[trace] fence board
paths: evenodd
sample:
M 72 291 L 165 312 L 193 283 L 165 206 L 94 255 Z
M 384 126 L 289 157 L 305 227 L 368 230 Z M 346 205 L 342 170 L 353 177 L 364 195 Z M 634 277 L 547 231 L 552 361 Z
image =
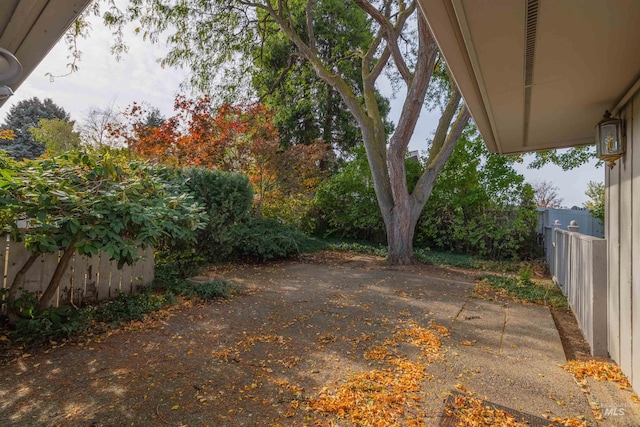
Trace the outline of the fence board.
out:
M 132 290 L 132 280 L 133 276 L 132 272 L 132 268 L 123 268 L 120 272 L 120 280 L 119 293 L 131 294 Z
M 87 258 L 87 263 L 85 267 L 85 287 L 84 302 L 89 303 L 98 302 L 98 276 L 100 257 L 99 255 Z
M 9 256 L 7 265 L 6 278 L 7 287 L 10 287 L 12 284 L 16 275 L 28 258 L 29 257 L 29 253 L 23 244 L 18 242 L 9 242 L 8 248 Z

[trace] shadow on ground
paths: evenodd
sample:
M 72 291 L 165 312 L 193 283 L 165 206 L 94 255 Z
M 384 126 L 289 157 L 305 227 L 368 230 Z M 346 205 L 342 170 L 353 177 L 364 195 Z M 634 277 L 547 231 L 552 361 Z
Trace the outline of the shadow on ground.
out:
M 353 373 L 390 369 L 386 360 L 365 359 L 364 354 L 382 345 L 409 324 L 427 328 L 436 324 L 448 328 L 451 336 L 442 338 L 441 358 L 429 362 L 414 348 L 402 342 L 396 351 L 411 360 L 421 360 L 426 368 L 426 378 L 420 384 L 406 417 L 423 420 L 425 425 L 437 425 L 447 392 L 458 384 L 487 400 L 539 416 L 584 417 L 594 423 L 589 398 L 561 365 L 565 363 L 564 352 L 548 308 L 471 299 L 473 277 L 424 266 L 393 268 L 370 256 L 343 256 L 332 259 L 290 262 L 215 272 L 245 290 L 230 301 L 180 308 L 164 318 L 132 331 L 117 332 L 100 340 L 54 349 L 45 354 L 26 356 L 0 370 L 0 426 L 62 425 L 71 426 L 167 425 L 172 426 L 295 426 L 350 425 L 351 416 L 307 410 L 307 406 L 320 395 L 335 392 Z M 621 416 L 611 416 L 606 425 L 639 425 L 632 410 Z M 630 393 L 613 391 L 611 404 L 628 405 Z M 399 418 L 396 425 L 408 425 L 408 418 Z

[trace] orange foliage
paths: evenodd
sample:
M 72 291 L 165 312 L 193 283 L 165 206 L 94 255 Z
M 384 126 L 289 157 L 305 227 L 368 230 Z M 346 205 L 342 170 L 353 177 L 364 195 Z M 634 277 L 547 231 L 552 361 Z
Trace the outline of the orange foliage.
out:
M 13 130 L 9 129 L 0 129 L 0 140 L 12 140 L 15 138 L 15 134 Z
M 112 130 L 112 134 L 123 138 L 131 150 L 140 155 L 158 162 L 178 166 L 200 166 L 218 170 L 243 173 L 248 176 L 256 194 L 256 204 L 258 209 L 263 201 L 279 200 L 291 194 L 309 193 L 317 187 L 323 174 L 318 166 L 327 154 L 327 146 L 321 143 L 291 147 L 283 150 L 279 144 L 279 135 L 273 123 L 272 114 L 264 105 L 257 103 L 235 105 L 225 104 L 215 109 L 211 105 L 211 99 L 206 96 L 197 100 L 190 100 L 178 95 L 174 105 L 176 115 L 166 120 L 158 127 L 147 127 L 143 121 L 146 111 L 135 103 L 126 114 L 129 124 Z

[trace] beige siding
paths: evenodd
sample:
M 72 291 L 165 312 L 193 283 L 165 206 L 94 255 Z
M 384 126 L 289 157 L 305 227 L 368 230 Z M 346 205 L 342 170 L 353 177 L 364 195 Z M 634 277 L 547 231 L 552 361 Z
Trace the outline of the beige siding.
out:
M 626 124 L 627 151 L 625 156 L 617 162 L 614 168 L 606 170 L 606 237 L 608 241 L 608 303 L 609 353 L 630 379 L 637 391 L 640 387 L 640 94 L 636 94 L 620 114 Z
M 635 358 L 637 362 L 633 364 L 633 368 L 631 374 L 636 385 L 636 389 L 640 388 L 640 361 L 637 361 L 640 356 L 640 255 L 640 119 L 632 121 L 628 137 L 630 141 L 635 140 L 636 149 L 631 152 L 629 158 L 631 162 L 633 170 L 631 184 L 632 188 L 631 197 L 632 221 L 631 240 L 634 244 L 631 249 L 630 258 L 632 285 L 632 295 L 631 304 L 635 309 L 635 314 L 632 318 L 632 327 L 633 331 L 632 340 Z M 640 94 L 633 99 L 633 113 L 636 117 L 640 116 Z
M 620 222 L 619 213 L 620 187 L 619 182 L 619 167 L 607 171 L 608 181 L 608 202 L 609 206 L 608 215 L 605 219 L 606 225 L 606 234 L 605 236 L 608 241 L 608 272 L 609 294 L 608 298 L 609 350 L 610 355 L 615 361 L 620 361 L 620 307 L 619 268 L 620 264 L 619 259 L 619 226 Z M 617 285 L 612 286 L 613 282 Z

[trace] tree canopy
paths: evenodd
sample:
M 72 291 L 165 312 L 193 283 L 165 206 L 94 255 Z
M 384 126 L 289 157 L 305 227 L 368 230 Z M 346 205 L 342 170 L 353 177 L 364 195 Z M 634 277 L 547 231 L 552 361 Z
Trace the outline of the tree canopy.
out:
M 50 155 L 59 154 L 66 151 L 79 148 L 81 143 L 81 136 L 79 132 L 74 131 L 74 123 L 66 120 L 56 118 L 54 119 L 40 119 L 37 126 L 29 129 L 34 140 L 39 143 L 44 144 L 46 153 Z
M 604 224 L 605 222 L 605 186 L 603 182 L 590 181 L 588 184 L 588 187 L 585 193 L 591 200 L 586 201 L 583 206 L 590 211 L 593 216 L 598 219 Z
M 42 101 L 36 97 L 21 101 L 11 107 L 2 125 L 2 128 L 13 131 L 15 135 L 13 139 L 8 141 L 0 139 L 0 148 L 6 150 L 15 160 L 30 159 L 34 159 L 42 155 L 45 151 L 45 144 L 41 142 L 36 141 L 31 134 L 30 129 L 38 126 L 40 119 L 61 119 L 66 121 L 70 121 L 70 116 L 63 108 L 54 103 L 51 99 L 47 98 Z

